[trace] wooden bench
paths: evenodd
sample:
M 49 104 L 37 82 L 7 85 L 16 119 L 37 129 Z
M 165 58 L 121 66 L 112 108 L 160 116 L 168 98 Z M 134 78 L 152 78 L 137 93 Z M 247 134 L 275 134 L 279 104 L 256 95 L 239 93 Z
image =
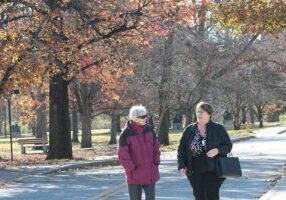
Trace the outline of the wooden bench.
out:
M 18 144 L 21 145 L 21 154 L 26 154 L 26 147 L 41 147 L 43 148 L 43 152 L 46 153 L 47 153 L 48 146 L 48 142 L 46 138 L 20 138 L 22 139 L 18 139 Z

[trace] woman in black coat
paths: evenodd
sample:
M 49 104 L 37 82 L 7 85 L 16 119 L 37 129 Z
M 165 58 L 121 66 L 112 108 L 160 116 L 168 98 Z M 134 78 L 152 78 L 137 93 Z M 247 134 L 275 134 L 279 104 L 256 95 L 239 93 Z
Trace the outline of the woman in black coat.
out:
M 217 156 L 225 156 L 232 150 L 232 144 L 229 136 L 225 129 L 222 125 L 213 122 L 211 118 L 213 110 L 210 104 L 201 101 L 196 107 L 197 122 L 188 126 L 184 131 L 179 145 L 177 154 L 178 168 L 182 175 L 186 175 L 193 189 L 193 194 L 196 200 L 219 200 L 219 190 L 222 184 L 225 179 L 217 176 L 216 169 Z

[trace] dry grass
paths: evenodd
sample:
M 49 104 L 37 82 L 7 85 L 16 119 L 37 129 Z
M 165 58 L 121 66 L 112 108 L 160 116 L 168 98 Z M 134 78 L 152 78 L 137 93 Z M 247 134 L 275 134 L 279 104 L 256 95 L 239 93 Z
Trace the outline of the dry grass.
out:
M 38 164 L 46 164 L 67 162 L 69 160 L 45 160 L 47 156 L 39 151 L 31 151 L 31 149 L 27 149 L 27 155 L 21 155 L 20 151 L 20 147 L 17 142 L 17 139 L 13 139 L 13 145 L 14 163 L 11 163 L 10 158 L 10 142 L 9 138 L 0 138 L 0 168 L 8 166 Z M 85 149 L 80 148 L 80 144 L 73 143 L 73 152 L 74 160 L 94 160 L 101 156 L 105 156 L 116 155 L 117 145 L 108 145 L 110 137 L 108 130 L 95 130 L 92 134 L 92 143 L 93 147 Z M 176 131 L 170 130 L 169 139 L 171 144 L 167 146 L 161 145 L 161 150 L 164 152 L 172 151 L 176 151 L 183 131 Z M 250 133 L 258 128 L 257 124 L 253 127 L 248 127 L 247 129 L 237 130 L 238 131 L 230 130 L 228 131 L 231 136 L 246 136 L 250 134 Z M 286 124 L 286 114 L 279 123 L 265 123 L 265 127 L 272 127 L 283 124 Z M 81 139 L 80 134 L 78 139 Z
M 46 160 L 46 154 L 44 154 L 39 150 L 32 150 L 32 148 L 27 148 L 26 150 L 27 154 L 23 155 L 21 154 L 21 150 L 16 138 L 13 139 L 13 157 L 14 163 L 11 162 L 10 139 L 8 138 L 0 138 L 0 168 L 3 168 L 9 166 L 29 165 L 44 164 L 60 164 L 64 162 L 68 162 L 70 160 Z M 110 137 L 109 132 L 108 134 L 105 130 L 100 131 L 94 131 L 92 135 L 92 143 L 93 147 L 84 149 L 80 148 L 80 143 L 72 143 L 73 153 L 73 160 L 94 160 L 101 156 L 105 156 L 116 155 L 117 145 L 108 145 Z M 81 139 L 81 136 L 78 138 Z

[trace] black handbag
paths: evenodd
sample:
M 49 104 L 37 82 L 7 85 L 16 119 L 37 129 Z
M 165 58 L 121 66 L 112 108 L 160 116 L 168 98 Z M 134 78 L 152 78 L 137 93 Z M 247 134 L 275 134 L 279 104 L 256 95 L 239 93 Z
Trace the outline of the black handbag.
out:
M 218 157 L 217 162 L 217 167 L 216 172 L 217 170 L 217 175 L 222 178 L 237 178 L 242 176 L 241 166 L 240 165 L 239 158 L 237 157 L 232 157 L 232 154 L 231 157 Z

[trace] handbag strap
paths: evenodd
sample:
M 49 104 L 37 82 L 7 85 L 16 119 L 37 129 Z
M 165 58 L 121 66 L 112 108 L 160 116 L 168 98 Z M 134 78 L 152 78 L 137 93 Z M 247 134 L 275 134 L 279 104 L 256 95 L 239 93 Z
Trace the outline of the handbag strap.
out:
M 228 155 L 228 157 L 233 157 L 233 156 L 232 152 L 229 152 Z

